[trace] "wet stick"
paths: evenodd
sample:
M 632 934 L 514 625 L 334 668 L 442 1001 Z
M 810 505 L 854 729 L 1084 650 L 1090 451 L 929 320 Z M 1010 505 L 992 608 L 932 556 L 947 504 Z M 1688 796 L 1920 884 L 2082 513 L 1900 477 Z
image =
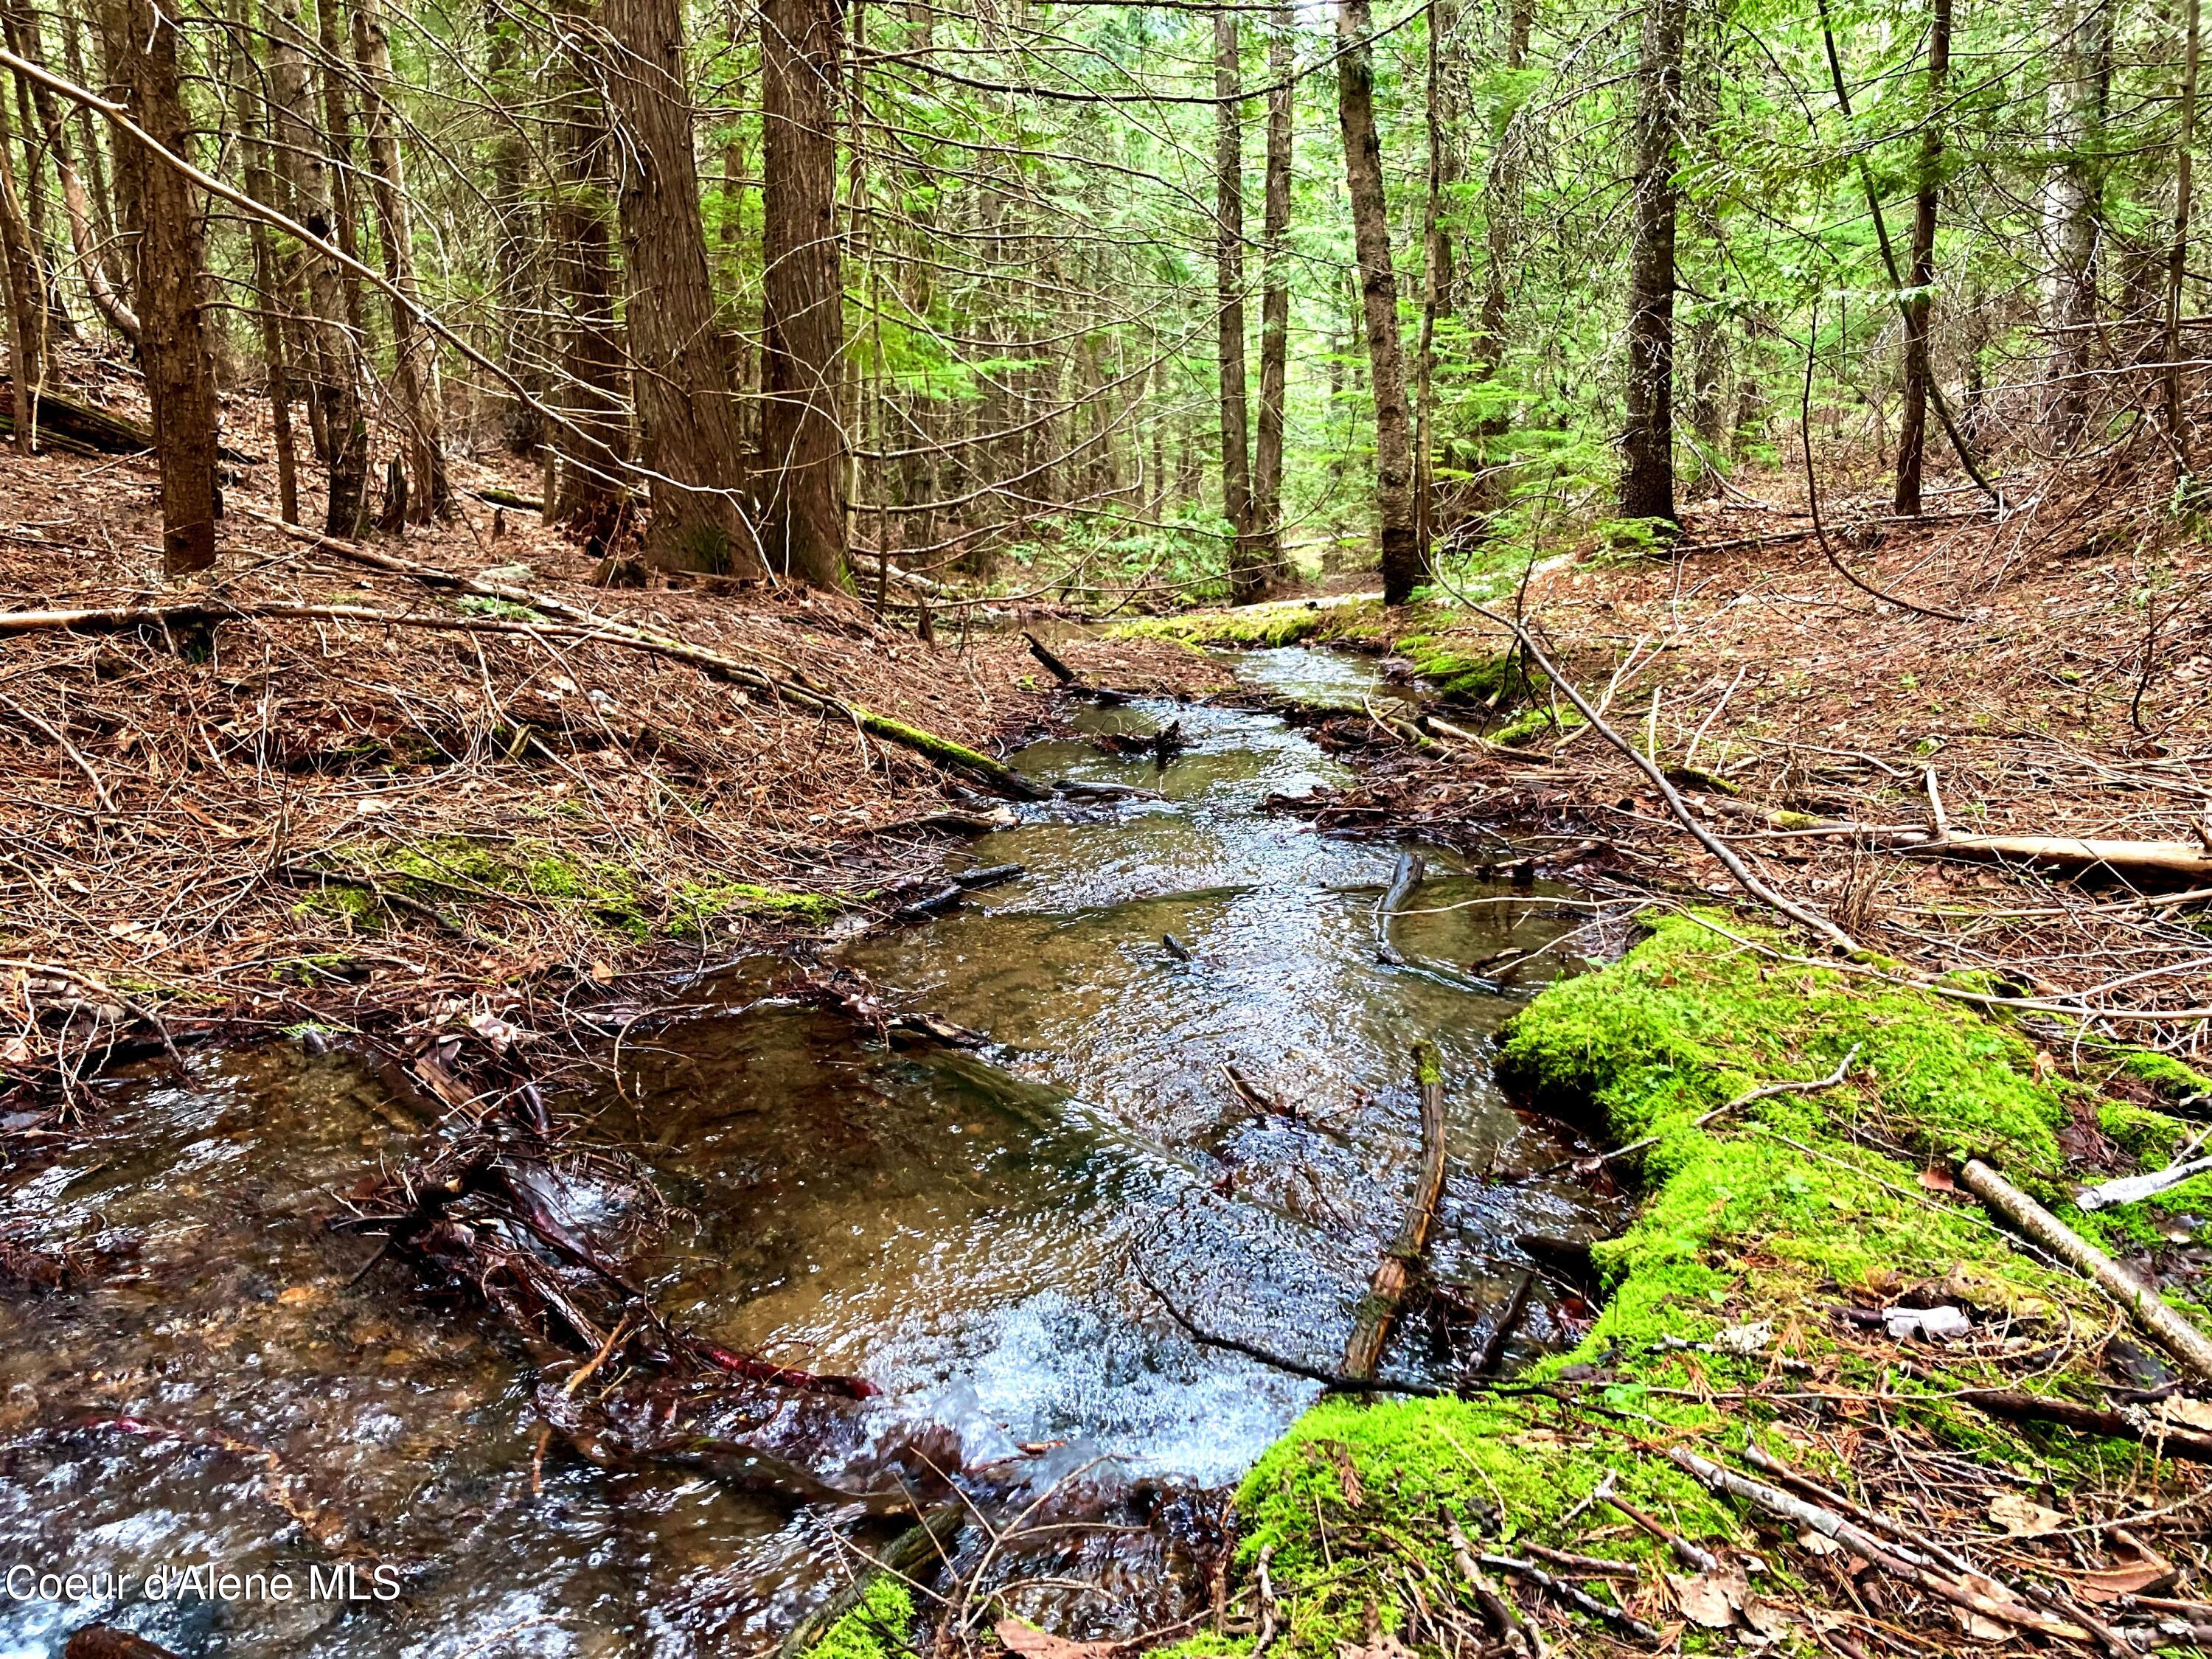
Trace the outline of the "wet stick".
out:
M 1375 1271 L 1346 1349 L 1343 1372 L 1350 1379 L 1370 1379 L 1375 1376 L 1389 1334 L 1412 1278 L 1424 1258 L 1441 1200 L 1444 1181 L 1445 1129 L 1443 1078 L 1433 1052 L 1424 1044 L 1414 1050 L 1415 1073 L 1419 1089 L 1422 1162 L 1407 1213 Z
M 1960 1173 L 1960 1183 L 2029 1239 L 2054 1254 L 2095 1283 L 2147 1333 L 2199 1376 L 2212 1377 L 2212 1340 L 2170 1306 L 2155 1291 L 1987 1164 L 1977 1159 L 1967 1161 Z
M 1407 904 L 1425 875 L 1425 862 L 1418 854 L 1401 854 L 1395 867 L 1392 881 L 1376 911 L 1376 932 L 1377 960 L 1387 965 L 1403 965 L 1406 960 L 1389 941 L 1389 928 L 1395 917 Z

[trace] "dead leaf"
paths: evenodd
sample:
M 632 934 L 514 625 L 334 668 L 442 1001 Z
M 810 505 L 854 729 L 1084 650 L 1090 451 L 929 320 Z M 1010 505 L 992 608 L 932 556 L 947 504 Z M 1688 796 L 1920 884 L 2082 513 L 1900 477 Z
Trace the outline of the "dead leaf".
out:
M 1364 1484 L 1347 1446 L 1341 1441 L 1322 1439 L 1308 1443 L 1313 1453 L 1323 1457 L 1334 1467 L 1342 1499 L 1348 1507 L 1358 1510 L 1364 1504 Z
M 1102 1659 L 1119 1650 L 1126 1644 L 1114 1641 L 1083 1642 L 1053 1635 L 1018 1620 L 1010 1618 L 1000 1620 L 994 1629 L 998 1638 L 1010 1651 L 1024 1659 Z
M 1954 1608 L 1954 1613 L 1964 1632 L 1970 1638 L 1984 1643 L 1997 1644 L 2011 1640 L 2017 1633 L 2013 1627 L 1967 1609 Z
M 2069 1575 L 2083 1600 L 2094 1603 L 2111 1601 L 2123 1596 L 2153 1592 L 2170 1585 L 2179 1575 L 2172 1563 L 2154 1557 L 2110 1568 Z
M 1364 1644 L 1346 1643 L 1338 1645 L 1336 1659 L 1413 1659 L 1408 1650 L 1389 1632 L 1379 1632 Z
M 1955 1182 L 1948 1170 L 1940 1166 L 1931 1165 L 1923 1170 L 1918 1177 L 1919 1184 L 1925 1189 L 1935 1192 L 1949 1193 L 1957 1191 Z
M 1989 1518 L 2013 1538 L 2032 1538 L 2044 1536 L 2057 1531 L 2065 1522 L 2062 1514 L 2014 1493 L 2005 1493 L 1994 1499 L 1989 1506 Z
M 2212 1403 L 2180 1396 L 2172 1396 L 2163 1401 L 2161 1415 L 2168 1427 L 2180 1427 L 2200 1432 L 2212 1432 Z
M 1705 1629 L 1725 1629 L 1734 1624 L 1743 1593 L 1740 1577 L 1733 1584 L 1721 1574 L 1704 1572 L 1690 1577 L 1668 1575 L 1684 1616 Z
M 1745 1622 L 1759 1634 L 1771 1639 L 1778 1638 L 1796 1629 L 1799 1621 L 1792 1610 L 1781 1604 L 1756 1595 L 1748 1595 L 1744 1599 L 1742 1611 Z
M 590 964 L 590 973 L 592 979 L 602 986 L 611 983 L 616 976 L 615 971 L 611 965 L 602 961 L 595 961 Z

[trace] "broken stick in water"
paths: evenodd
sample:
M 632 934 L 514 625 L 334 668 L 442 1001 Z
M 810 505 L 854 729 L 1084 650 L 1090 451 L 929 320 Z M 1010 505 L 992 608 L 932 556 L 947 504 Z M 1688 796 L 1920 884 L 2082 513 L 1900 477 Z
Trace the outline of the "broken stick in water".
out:
M 1424 1257 L 1440 1204 L 1444 1182 L 1445 1133 L 1443 1083 L 1436 1055 L 1425 1044 L 1414 1049 L 1414 1068 L 1419 1091 L 1422 1160 L 1408 1210 L 1398 1232 L 1376 1268 L 1346 1347 L 1343 1371 L 1347 1377 L 1363 1379 L 1374 1377 L 1383 1348 L 1407 1291 Z
M 1393 919 L 1409 900 L 1425 874 L 1425 862 L 1418 854 L 1404 853 L 1397 860 L 1391 883 L 1376 911 L 1376 929 L 1377 960 L 1388 965 L 1403 965 L 1406 960 L 1392 944 L 1389 934 Z

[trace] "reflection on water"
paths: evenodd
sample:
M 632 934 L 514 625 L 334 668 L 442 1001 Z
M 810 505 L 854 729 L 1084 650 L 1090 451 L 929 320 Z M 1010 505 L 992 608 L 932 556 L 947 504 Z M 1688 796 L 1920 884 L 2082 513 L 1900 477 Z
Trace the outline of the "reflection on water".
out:
M 635 1243 L 664 1310 L 730 1347 L 878 1382 L 889 1419 L 941 1425 L 971 1463 L 1036 1453 L 1040 1481 L 1107 1456 L 1121 1474 L 1184 1485 L 1230 1483 L 1310 1397 L 1310 1384 L 1188 1340 L 1135 1277 L 1138 1266 L 1203 1324 L 1324 1364 L 1341 1349 L 1352 1304 L 1399 1215 L 1416 1149 L 1409 1045 L 1436 1043 L 1450 1080 L 1452 1179 L 1433 1266 L 1474 1310 L 1461 1325 L 1414 1322 L 1393 1364 L 1439 1375 L 1464 1362 L 1525 1260 L 1516 1235 L 1592 1236 L 1606 1219 L 1582 1192 L 1543 1182 L 1485 1189 L 1484 1172 L 1548 1164 L 1564 1150 L 1554 1127 L 1516 1116 L 1487 1081 L 1492 1034 L 1514 1004 L 1376 962 L 1374 912 L 1395 854 L 1324 838 L 1261 811 L 1266 797 L 1346 781 L 1318 749 L 1266 715 L 1142 705 L 1085 714 L 1092 730 L 1146 731 L 1178 718 L 1191 746 L 1167 767 L 1112 758 L 1080 739 L 1036 745 L 1020 758 L 1036 776 L 1140 785 L 1159 798 L 1034 811 L 973 853 L 1027 872 L 946 918 L 853 944 L 843 953 L 895 999 L 985 1032 L 982 1055 L 863 1044 L 847 1018 L 732 989 L 730 1008 L 623 1047 L 623 1091 L 586 1103 L 593 1135 L 642 1159 L 670 1207 Z M 0 1563 L 145 1574 L 159 1563 L 213 1560 L 231 1570 L 392 1566 L 404 1591 L 392 1601 L 0 1603 L 0 1656 L 55 1654 L 69 1629 L 110 1615 L 187 1654 L 699 1654 L 772 1638 L 839 1577 L 845 1547 L 824 1522 L 678 1472 L 611 1473 L 538 1451 L 532 1356 L 471 1308 L 430 1304 L 388 1267 L 356 1283 L 368 1245 L 329 1226 L 345 1190 L 420 1146 L 424 1125 L 355 1062 L 278 1048 L 195 1059 L 190 1074 L 100 1084 L 86 1136 L 0 1191 L 0 1237 L 68 1247 L 70 1279 L 58 1291 L 0 1284 Z M 1463 970 L 1573 927 L 1557 902 L 1443 867 L 1392 935 L 1408 958 Z M 1252 678 L 1307 698 L 1376 696 L 1370 664 L 1288 651 L 1245 659 Z M 1515 1351 L 1570 1334 L 1572 1304 L 1544 1288 Z M 1284 1109 L 1256 1113 L 1230 1085 L 1228 1066 Z

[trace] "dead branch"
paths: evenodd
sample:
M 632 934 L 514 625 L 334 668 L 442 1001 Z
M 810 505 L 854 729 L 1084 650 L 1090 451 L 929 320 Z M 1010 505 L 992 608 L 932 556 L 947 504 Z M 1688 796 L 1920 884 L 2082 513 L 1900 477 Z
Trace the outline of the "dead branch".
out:
M 1961 1170 L 1960 1182 L 2021 1233 L 2094 1281 L 2148 1334 L 2199 1376 L 2212 1377 L 2212 1342 L 2140 1279 L 1981 1160 L 1972 1159 Z
M 1398 1309 L 1425 1255 L 1443 1194 L 1445 1175 L 1444 1083 L 1434 1056 L 1424 1045 L 1415 1048 L 1414 1065 L 1419 1090 L 1422 1161 L 1406 1218 L 1376 1269 L 1345 1352 L 1343 1373 L 1354 1379 L 1374 1376 Z

